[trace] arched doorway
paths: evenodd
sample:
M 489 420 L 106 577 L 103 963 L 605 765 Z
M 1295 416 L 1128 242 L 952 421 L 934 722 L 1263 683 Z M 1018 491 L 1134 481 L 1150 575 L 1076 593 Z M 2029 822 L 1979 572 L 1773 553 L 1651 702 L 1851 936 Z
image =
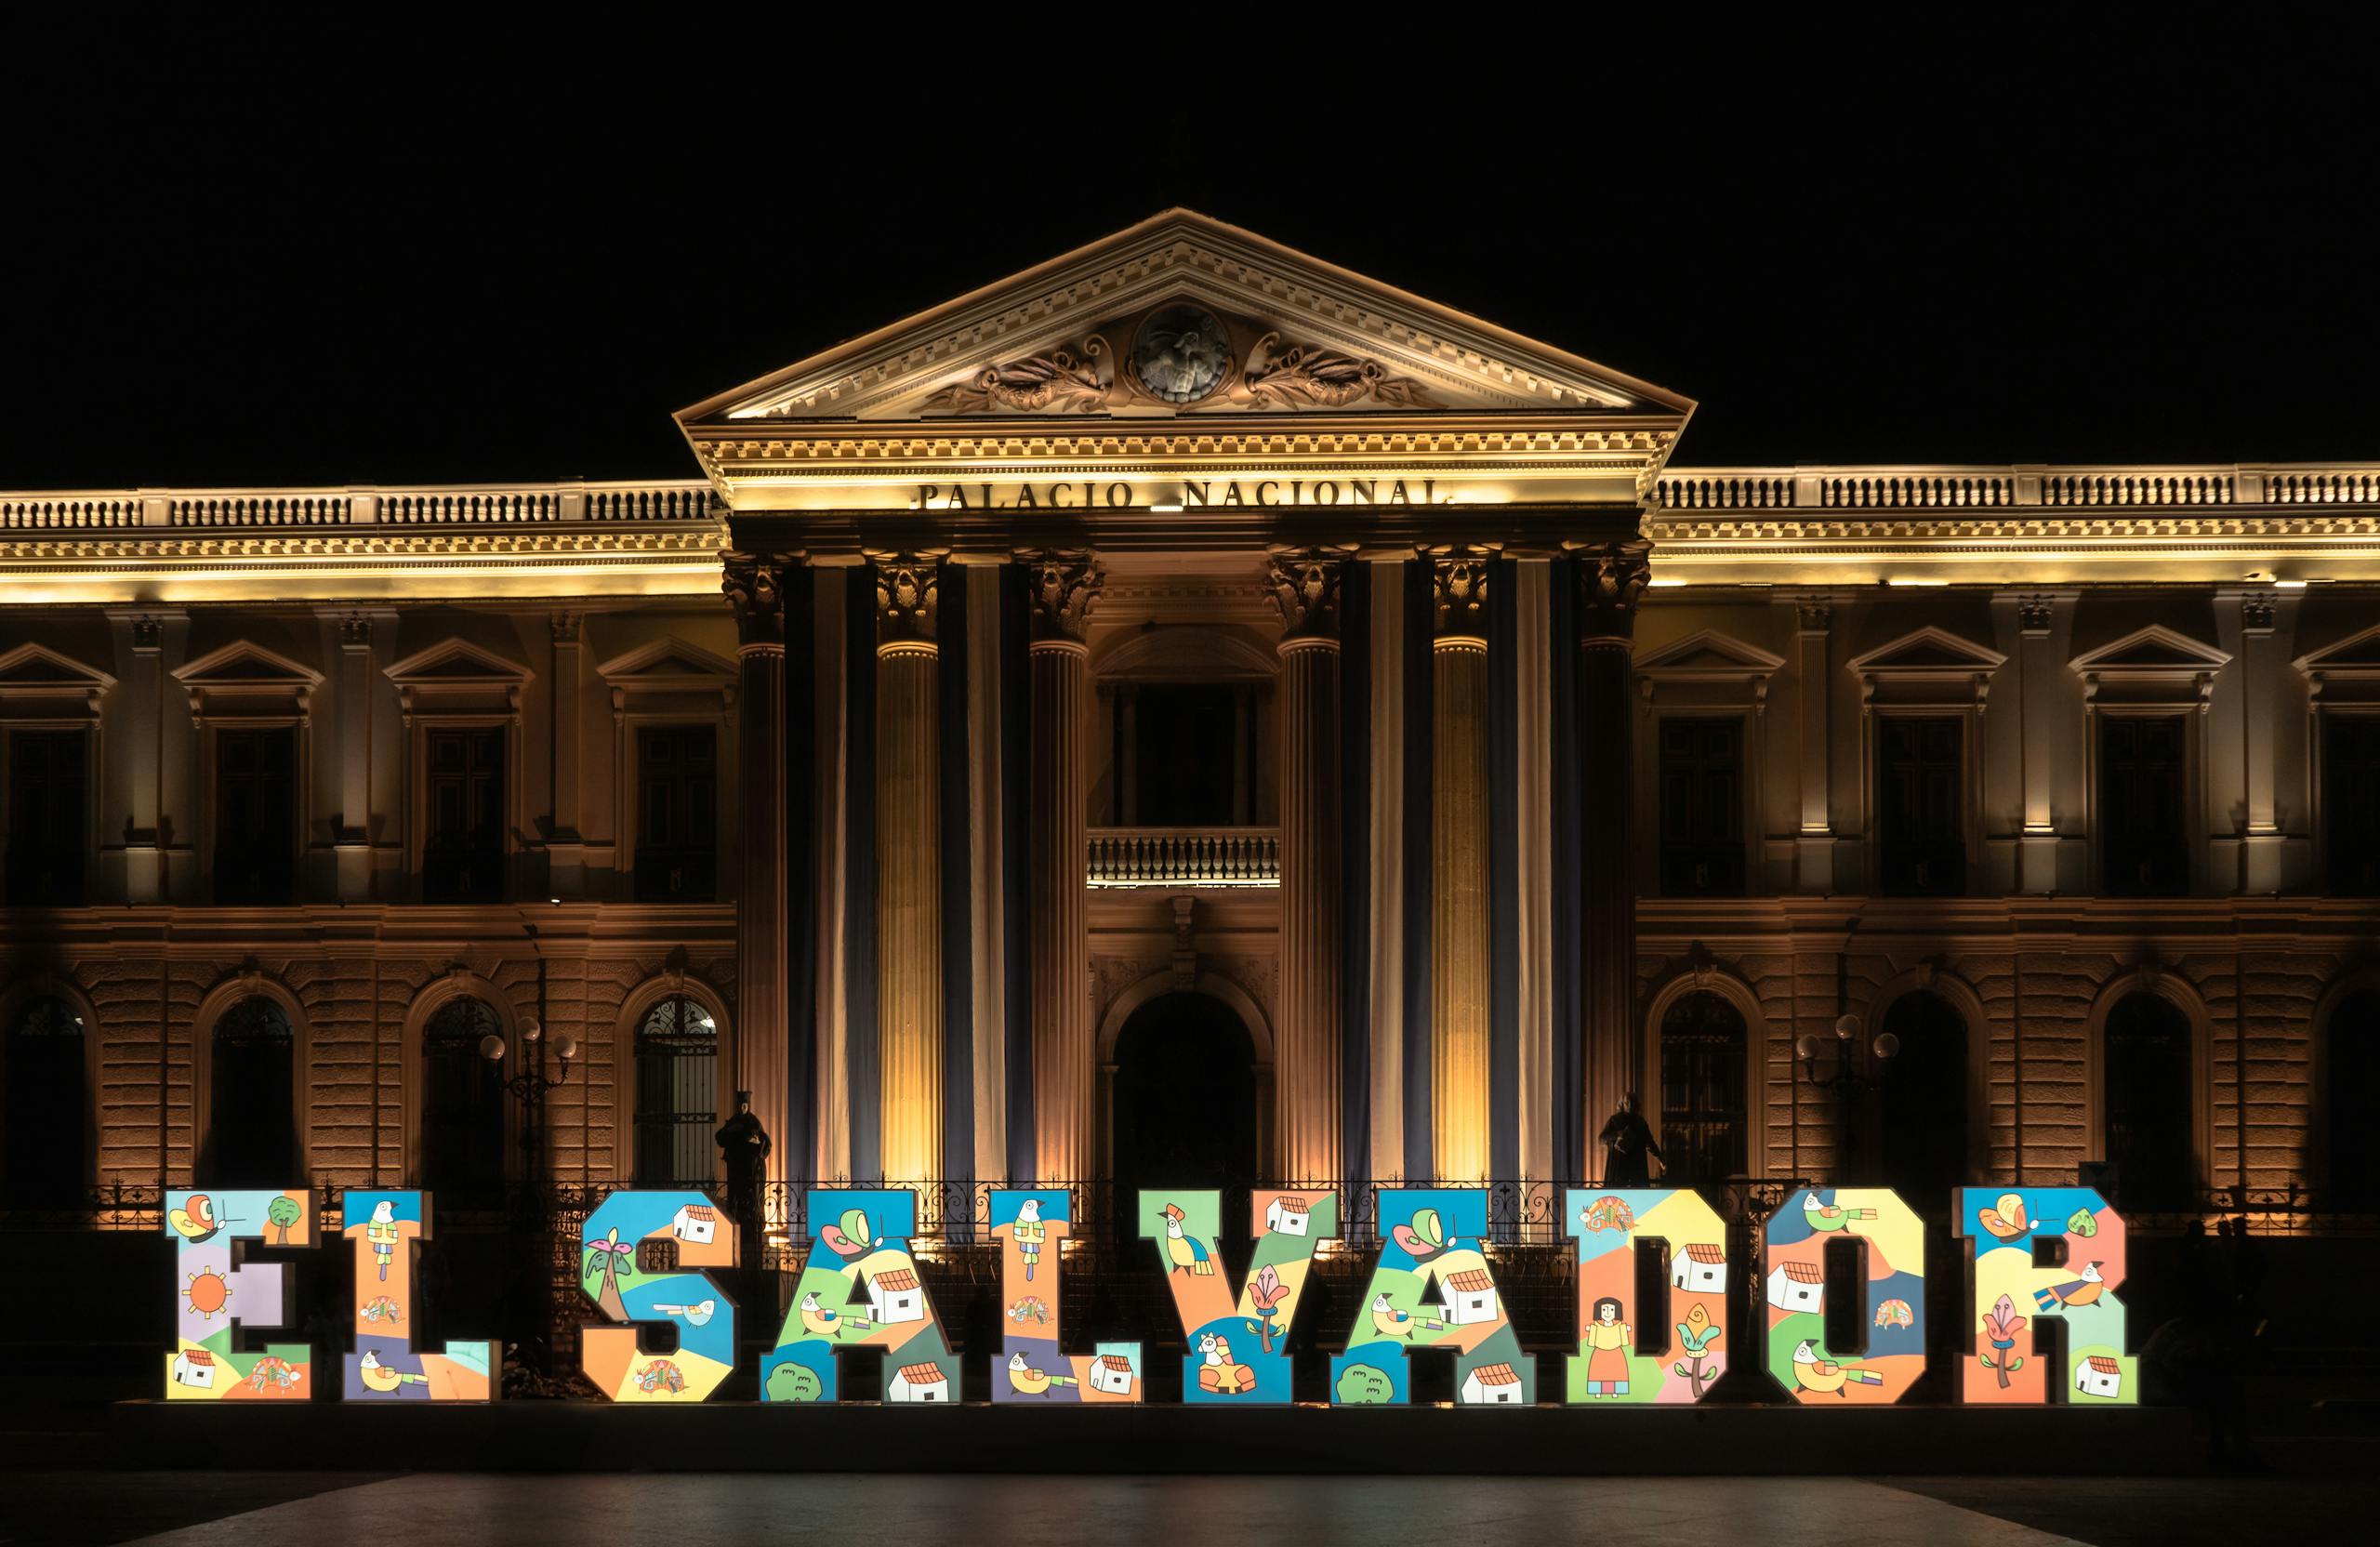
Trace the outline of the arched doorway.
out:
M 1120 1213 L 1128 1216 L 1140 1189 L 1165 1187 L 1241 1189 L 1255 1183 L 1260 1162 L 1258 1090 L 1253 1043 L 1246 1025 L 1227 1003 L 1201 992 L 1173 991 L 1152 998 L 1130 1014 L 1115 1042 L 1111 1127 L 1114 1183 Z M 1117 1221 L 1123 1235 L 1137 1233 L 1130 1217 Z
M 2373 1093 L 2380 1089 L 2380 988 L 2360 988 L 2337 1002 L 2326 1020 L 2322 1050 L 2326 1138 L 2325 1176 L 2335 1205 L 2356 1210 L 2369 1210 L 2380 1197 L 2380 1105 Z
M 1901 995 L 1889 1008 L 1878 1031 L 1898 1038 L 1896 1054 L 1884 1062 L 1878 1126 L 1880 1179 L 1921 1214 L 1936 1218 L 1950 1208 L 1951 1190 L 1969 1182 L 1968 1027 L 1958 1010 L 1942 997 L 1925 989 Z
M 430 1016 L 422 1031 L 421 1105 L 419 1183 L 443 1199 L 457 1203 L 483 1203 L 500 1197 L 504 1179 L 505 1101 L 500 1063 L 486 1057 L 482 1045 L 490 1037 L 501 1038 L 503 1029 L 494 1008 L 480 998 L 466 995 L 449 999 Z
M 641 1017 L 634 1034 L 633 1177 L 639 1187 L 702 1187 L 715 1182 L 720 1164 L 713 1136 L 720 1123 L 720 1040 L 716 1020 L 704 1005 L 685 994 L 674 994 L 656 1002 Z
M 295 1117 L 295 1033 L 287 1013 L 276 998 L 254 993 L 229 1006 L 215 1021 L 211 1041 L 209 1148 L 212 1161 L 199 1181 L 223 1187 L 285 1187 L 302 1182 Z
M 73 1199 L 87 1182 L 89 1093 L 86 1076 L 86 1027 L 80 1013 L 63 998 L 43 994 L 22 1004 L 7 1026 L 5 1052 L 6 1116 L 5 1184 L 7 1199 L 20 1204 L 62 1203 Z
M 2145 1211 L 2185 1208 L 2195 1188 L 2197 1161 L 2193 1150 L 2192 1033 L 2188 1015 L 2163 994 L 2144 990 L 2128 993 L 2109 1011 L 2103 1029 L 2101 1093 L 2106 1160 L 2112 1162 L 2117 1204 Z
M 1744 1173 L 1746 1166 L 1746 1026 L 1741 1012 L 1717 993 L 1699 990 L 1680 996 L 1663 1015 L 1659 1032 L 1660 1104 L 1659 1123 L 1665 1177 L 1683 1186 Z

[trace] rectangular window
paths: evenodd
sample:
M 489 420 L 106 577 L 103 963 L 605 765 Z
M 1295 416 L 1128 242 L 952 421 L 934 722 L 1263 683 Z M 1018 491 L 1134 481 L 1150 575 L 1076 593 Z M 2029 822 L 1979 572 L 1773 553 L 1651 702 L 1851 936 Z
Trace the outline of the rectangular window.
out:
M 1958 718 L 1884 716 L 1878 722 L 1877 815 L 1879 891 L 1885 895 L 1964 895 L 1966 883 L 1966 856 L 1964 827 L 1964 721 Z
M 216 733 L 216 815 L 213 873 L 218 903 L 254 906 L 286 904 L 293 899 L 297 734 L 293 727 L 252 730 L 219 729 Z
M 425 731 L 425 787 L 427 820 L 423 862 L 423 900 L 437 903 L 478 903 L 501 901 L 505 892 L 505 732 L 499 728 L 454 728 Z
M 639 816 L 635 869 L 636 896 L 642 902 L 712 901 L 716 884 L 717 776 L 716 729 L 708 725 L 643 727 L 638 734 Z
M 1659 722 L 1659 773 L 1661 892 L 1667 896 L 1741 895 L 1745 887 L 1742 823 L 1742 720 L 1673 716 Z
M 8 734 L 8 819 L 6 889 L 8 905 L 32 907 L 75 906 L 85 902 L 85 860 L 89 842 L 88 799 L 88 734 L 82 731 L 19 731 Z
M 2328 890 L 2335 896 L 2380 896 L 2380 716 L 2324 714 L 2321 728 L 2323 749 L 2321 819 L 2326 848 Z
M 2100 716 L 2097 811 L 2105 894 L 2122 896 L 2177 896 L 2188 891 L 2186 717 Z

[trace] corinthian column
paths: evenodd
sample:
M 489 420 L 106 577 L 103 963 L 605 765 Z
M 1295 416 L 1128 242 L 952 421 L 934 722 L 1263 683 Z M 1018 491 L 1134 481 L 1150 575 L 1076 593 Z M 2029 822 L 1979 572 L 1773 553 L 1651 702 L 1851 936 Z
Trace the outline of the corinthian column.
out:
M 876 774 L 878 903 L 878 979 L 881 1167 L 890 1182 L 935 1178 L 943 1175 L 944 1075 L 937 647 L 934 629 L 938 589 L 938 556 L 874 553 L 879 635 Z
M 768 1163 L 769 1179 L 779 1182 L 787 1174 L 790 1089 L 785 785 L 786 656 L 782 556 L 731 553 L 724 558 L 723 589 L 735 614 L 739 638 L 740 864 L 737 894 L 738 1012 L 733 1027 L 734 1087 L 750 1092 L 754 1114 L 777 1141 Z M 763 1221 L 737 1221 L 738 1227 L 755 1233 Z
M 1475 549 L 1441 549 L 1433 565 L 1435 615 L 1433 681 L 1432 1113 L 1434 1168 L 1436 1177 L 1452 1182 L 1485 1180 L 1490 1165 L 1490 926 L 1488 883 L 1488 705 L 1486 612 L 1489 553 Z
M 1637 604 L 1648 582 L 1647 543 L 1631 540 L 1579 554 L 1576 562 L 1580 655 L 1577 686 L 1581 849 L 1580 866 L 1581 1042 L 1588 1171 L 1601 1174 L 1593 1139 L 1622 1093 L 1638 1089 L 1633 1021 L 1635 958 L 1633 844 L 1627 836 L 1634 826 L 1631 694 L 1633 631 Z
M 1028 572 L 1031 608 L 1028 813 L 1029 968 L 1037 1179 L 1046 1182 L 1083 1178 L 1092 1160 L 1094 1072 L 1086 900 L 1088 654 L 1084 624 L 1104 579 L 1091 553 L 1043 551 L 1019 554 Z
M 1340 688 L 1339 592 L 1346 554 L 1338 550 L 1306 549 L 1275 553 L 1268 563 L 1268 588 L 1281 614 L 1280 932 L 1281 993 L 1276 1072 L 1277 1154 L 1285 1178 L 1302 1180 L 1335 1177 L 1342 1162 L 1340 770 Z

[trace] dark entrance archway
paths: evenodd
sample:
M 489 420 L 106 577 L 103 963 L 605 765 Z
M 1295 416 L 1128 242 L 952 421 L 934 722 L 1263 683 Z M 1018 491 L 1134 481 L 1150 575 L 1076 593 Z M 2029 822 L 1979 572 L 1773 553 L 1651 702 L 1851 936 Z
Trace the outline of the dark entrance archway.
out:
M 1153 998 L 1133 1012 L 1119 1030 L 1115 1046 L 1111 1139 L 1116 1196 L 1119 1209 L 1128 1213 L 1140 1189 L 1160 1187 L 1245 1189 L 1258 1181 L 1259 1153 L 1258 1088 L 1253 1043 L 1248 1029 L 1229 1004 L 1205 994 L 1177 990 Z
M 1881 1182 L 1896 1190 L 1915 1210 L 1930 1218 L 1943 1215 L 1950 1206 L 1952 1189 L 1968 1183 L 1968 1028 L 1958 1010 L 1939 995 L 1921 990 L 1903 995 L 1888 1009 L 1880 1030 L 1898 1038 L 1897 1051 L 1885 1063 L 1880 1092 L 1878 1165 Z

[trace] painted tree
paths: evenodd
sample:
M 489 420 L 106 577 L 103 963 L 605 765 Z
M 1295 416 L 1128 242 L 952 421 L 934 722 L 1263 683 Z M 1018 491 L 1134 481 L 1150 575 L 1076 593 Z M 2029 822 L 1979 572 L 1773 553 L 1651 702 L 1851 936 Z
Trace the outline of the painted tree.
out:
M 267 1213 L 267 1221 L 281 1233 L 277 1244 L 286 1245 L 288 1230 L 299 1222 L 301 1215 L 301 1207 L 297 1199 L 286 1195 L 276 1197 L 269 1207 Z
M 591 1281 L 600 1276 L 602 1283 L 595 1298 L 599 1306 L 613 1322 L 627 1322 L 628 1318 L 616 1281 L 623 1267 L 632 1267 L 633 1242 L 621 1242 L 618 1228 L 609 1229 L 604 1239 L 588 1243 L 582 1278 Z

